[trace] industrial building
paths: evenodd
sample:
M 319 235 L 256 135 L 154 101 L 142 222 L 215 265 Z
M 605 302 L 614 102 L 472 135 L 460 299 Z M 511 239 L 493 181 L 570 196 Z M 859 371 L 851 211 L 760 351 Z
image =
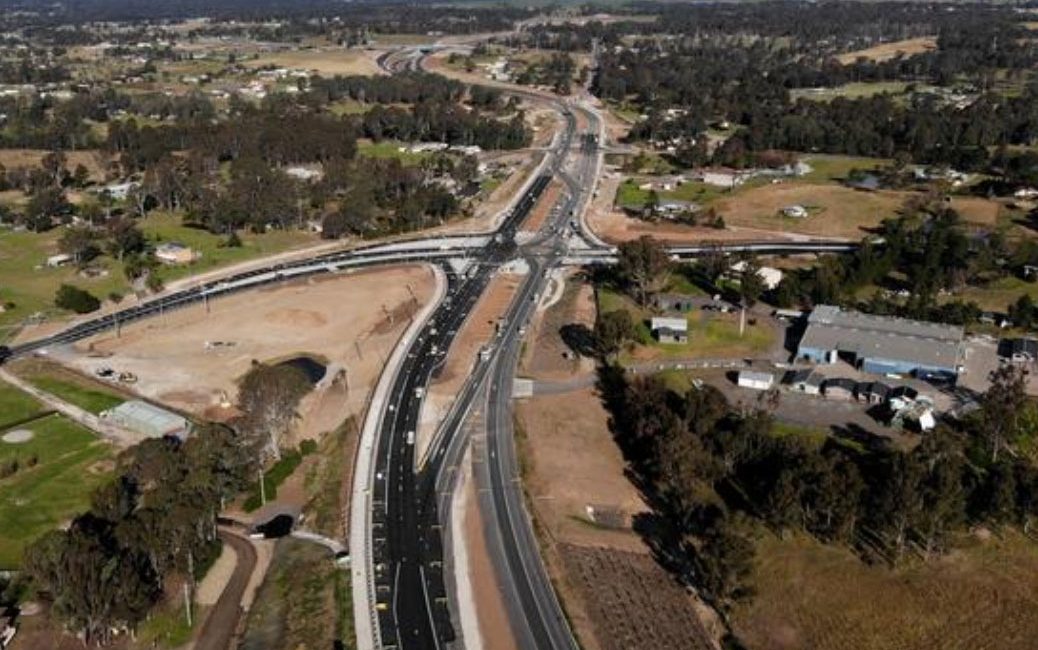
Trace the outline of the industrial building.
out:
M 963 327 L 846 311 L 836 306 L 820 305 L 809 315 L 807 327 L 798 347 L 797 357 L 818 363 L 834 363 L 841 358 L 866 372 L 878 374 L 909 374 L 928 379 L 952 379 L 956 377 L 963 358 L 962 343 L 964 332 Z
M 184 439 L 190 431 L 191 423 L 185 418 L 177 414 L 140 400 L 130 400 L 100 414 L 102 418 L 148 438 L 173 437 Z

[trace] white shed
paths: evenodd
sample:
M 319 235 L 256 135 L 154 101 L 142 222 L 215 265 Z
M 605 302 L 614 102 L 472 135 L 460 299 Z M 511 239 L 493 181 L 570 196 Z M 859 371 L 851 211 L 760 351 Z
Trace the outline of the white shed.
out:
M 774 376 L 770 373 L 744 370 L 739 372 L 738 377 L 738 386 L 758 390 L 769 390 L 774 384 Z

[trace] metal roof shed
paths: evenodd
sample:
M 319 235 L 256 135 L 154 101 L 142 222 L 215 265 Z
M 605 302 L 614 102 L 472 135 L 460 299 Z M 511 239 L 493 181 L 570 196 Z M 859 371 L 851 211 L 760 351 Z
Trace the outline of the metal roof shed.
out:
M 140 400 L 129 400 L 101 414 L 103 418 L 130 430 L 150 438 L 170 436 L 182 438 L 188 434 L 191 426 L 187 419 L 177 414 Z

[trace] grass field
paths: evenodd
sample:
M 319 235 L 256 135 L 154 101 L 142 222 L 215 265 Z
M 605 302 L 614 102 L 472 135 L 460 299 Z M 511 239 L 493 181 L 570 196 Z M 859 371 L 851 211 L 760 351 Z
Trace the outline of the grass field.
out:
M 876 82 L 872 83 L 856 82 L 829 88 L 814 89 L 810 88 L 791 90 L 790 95 L 793 100 L 802 98 L 817 101 L 829 101 L 838 97 L 853 99 L 868 97 L 884 93 L 898 95 L 904 93 L 909 84 L 905 82 Z
M 897 569 L 865 565 L 848 549 L 824 545 L 802 536 L 783 541 L 769 534 L 758 543 L 755 585 L 758 594 L 750 604 L 737 607 L 733 615 L 734 629 L 747 648 L 774 650 L 809 648 L 817 650 L 922 650 L 926 649 L 959 650 L 982 648 L 1020 650 L 1033 648 L 1038 629 L 1038 545 L 1011 529 L 984 542 L 972 537 L 963 541 L 963 547 L 942 558 L 926 563 L 915 561 Z
M 108 257 L 97 258 L 93 265 L 106 271 L 106 275 L 91 278 L 83 277 L 71 266 L 49 268 L 45 266 L 45 258 L 58 252 L 57 242 L 63 232 L 60 227 L 43 233 L 0 231 L 0 275 L 4 280 L 0 288 L 0 300 L 12 302 L 14 307 L 0 314 L 0 326 L 16 323 L 37 312 L 59 313 L 53 306 L 54 295 L 59 285 L 65 283 L 76 285 L 104 300 L 112 291 L 125 295 L 131 290 L 119 261 Z M 225 237 L 185 226 L 180 214 L 156 212 L 139 221 L 140 227 L 152 242 L 177 241 L 201 252 L 201 258 L 190 265 L 162 268 L 159 273 L 164 282 L 254 258 L 277 253 L 317 241 L 317 235 L 301 231 L 273 231 L 260 234 L 240 232 L 242 246 L 235 248 L 220 247 Z
M 111 470 L 108 461 L 112 454 L 110 447 L 87 430 L 58 415 L 50 415 L 21 427 L 33 432 L 33 438 L 27 442 L 16 444 L 0 442 L 0 462 L 16 459 L 23 463 L 34 455 L 38 463 L 32 467 L 23 467 L 10 477 L 0 480 L 0 568 L 18 567 L 24 546 L 43 533 L 57 526 L 88 506 L 91 491 L 106 479 Z
M 325 48 L 321 49 L 290 50 L 271 54 L 246 62 L 246 66 L 254 68 L 270 65 L 280 67 L 314 70 L 323 75 L 374 75 L 381 74 L 373 58 L 360 49 Z
M 0 429 L 6 428 L 12 424 L 32 417 L 42 412 L 45 408 L 31 396 L 4 382 L 0 382 Z
M 907 56 L 924 52 L 929 50 L 936 49 L 936 36 L 926 36 L 879 44 L 869 48 L 845 53 L 837 57 L 838 61 L 843 64 L 853 63 L 859 58 L 863 58 L 878 62 L 889 60 L 894 58 L 900 54 Z
M 432 152 L 412 152 L 399 150 L 406 144 L 393 140 L 384 140 L 376 143 L 369 140 L 360 140 L 358 144 L 358 154 L 371 158 L 384 159 L 395 158 L 408 165 L 414 165 L 432 156 Z
M 35 360 L 17 361 L 16 372 L 34 386 L 84 410 L 96 414 L 116 406 L 126 400 L 118 391 L 107 388 L 103 385 L 51 363 L 45 363 Z
M 600 288 L 597 293 L 599 314 L 622 309 L 628 311 L 636 324 L 637 344 L 633 350 L 621 356 L 621 360 L 627 362 L 671 358 L 704 359 L 748 356 L 762 353 L 769 350 L 774 340 L 774 332 L 764 324 L 747 325 L 743 336 L 739 335 L 739 314 L 708 313 L 697 309 L 687 315 L 689 341 L 684 344 L 659 343 L 652 336 L 649 325 L 650 313 L 640 308 L 627 296 L 605 288 Z
M 670 191 L 657 191 L 658 196 L 662 199 L 688 201 L 700 204 L 705 204 L 728 194 L 728 190 L 699 182 L 687 182 Z M 638 208 L 644 205 L 648 198 L 650 191 L 638 188 L 639 182 L 628 180 L 619 185 L 615 202 L 619 207 L 630 208 Z M 749 187 L 753 182 L 745 184 Z M 737 188 L 737 192 L 744 188 Z

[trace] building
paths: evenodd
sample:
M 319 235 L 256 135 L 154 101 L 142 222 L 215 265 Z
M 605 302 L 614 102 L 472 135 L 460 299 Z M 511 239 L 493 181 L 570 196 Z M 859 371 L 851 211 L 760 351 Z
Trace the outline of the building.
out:
M 886 403 L 890 397 L 892 390 L 888 385 L 878 381 L 859 384 L 857 390 L 858 399 L 870 405 L 882 405 Z
M 854 400 L 858 385 L 854 380 L 846 378 L 837 377 L 826 379 L 822 385 L 824 396 L 828 399 L 834 399 L 847 401 Z
M 741 387 L 757 390 L 769 390 L 774 384 L 774 377 L 771 373 L 743 370 L 738 373 L 737 384 Z
M 798 347 L 797 357 L 818 363 L 834 363 L 841 358 L 866 372 L 878 374 L 912 374 L 924 378 L 954 379 L 957 375 L 962 358 L 963 327 L 866 314 L 843 310 L 836 306 L 820 305 L 809 315 L 807 327 Z
M 1032 363 L 1038 360 L 1038 339 L 1029 338 L 1000 339 L 998 346 L 998 353 L 999 357 L 1006 361 L 1021 364 Z
M 185 418 L 177 414 L 140 400 L 130 400 L 101 413 L 101 417 L 124 428 L 149 438 L 174 437 L 182 439 L 187 436 L 191 428 L 191 423 Z
M 676 312 L 685 313 L 691 311 L 695 306 L 695 298 L 689 295 L 676 293 L 657 294 L 654 299 L 654 304 L 657 309 L 664 312 Z
M 651 331 L 660 343 L 677 343 L 682 344 L 688 342 L 688 324 L 686 318 L 662 317 L 655 317 L 651 319 Z
M 46 263 L 47 267 L 55 268 L 63 266 L 71 262 L 73 259 L 72 255 L 68 254 L 57 254 L 47 258 Z
M 775 268 L 764 266 L 760 266 L 757 272 L 758 277 L 760 277 L 764 285 L 767 290 L 772 290 L 776 288 L 783 278 L 783 274 L 781 270 Z M 738 261 L 729 268 L 731 272 L 736 278 L 745 272 L 747 265 L 747 261 Z
M 791 387 L 795 391 L 810 395 L 819 395 L 825 378 L 819 373 L 810 369 L 802 369 L 789 372 L 787 376 L 786 381 Z
M 182 244 L 175 242 L 167 242 L 158 246 L 155 251 L 155 257 L 160 261 L 164 263 L 173 265 L 180 264 L 188 264 L 197 260 L 200 256 L 196 251 Z

